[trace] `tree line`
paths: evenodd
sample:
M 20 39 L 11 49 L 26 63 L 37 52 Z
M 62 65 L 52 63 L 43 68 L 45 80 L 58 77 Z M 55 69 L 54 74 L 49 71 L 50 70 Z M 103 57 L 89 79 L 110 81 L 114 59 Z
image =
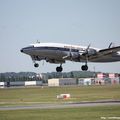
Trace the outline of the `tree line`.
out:
M 21 72 L 17 73 L 13 72 L 0 73 L 0 82 L 4 82 L 17 81 L 40 81 L 40 80 L 44 82 L 42 83 L 47 83 L 48 79 L 57 78 L 77 78 L 75 79 L 80 78 L 93 78 L 97 77 L 97 74 L 102 72 L 85 71 L 72 71 L 70 72 L 65 72 L 59 73 L 59 72 L 43 73 L 39 74 L 34 72 Z M 108 77 L 108 73 L 103 73 L 107 76 L 105 77 Z M 117 73 L 117 74 L 120 78 L 120 74 Z
M 16 73 L 14 72 L 0 73 L 0 82 L 16 81 L 27 81 L 42 80 L 43 82 L 47 82 L 48 79 L 57 78 L 80 78 L 95 77 L 96 75 L 96 73 L 95 72 L 87 71 L 88 72 L 80 71 L 73 71 L 71 72 L 65 72 L 59 73 L 55 72 L 47 73 L 38 74 L 33 72 L 22 72 Z

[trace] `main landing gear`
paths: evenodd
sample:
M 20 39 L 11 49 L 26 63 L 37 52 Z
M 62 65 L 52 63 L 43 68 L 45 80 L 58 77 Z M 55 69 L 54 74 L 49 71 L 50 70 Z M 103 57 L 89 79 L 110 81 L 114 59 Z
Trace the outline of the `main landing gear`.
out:
M 63 70 L 62 65 L 61 65 L 57 67 L 56 68 L 56 72 L 62 72 Z M 88 69 L 88 65 L 86 64 L 84 65 L 82 65 L 81 68 L 83 71 L 87 71 Z M 34 63 L 34 67 L 36 68 L 40 66 L 39 65 L 38 63 Z
M 88 69 L 88 68 L 87 64 L 83 65 L 82 65 L 81 69 L 84 71 L 87 71 Z
M 56 67 L 56 71 L 58 72 L 62 72 L 63 68 L 62 69 L 62 65 L 58 66 L 60 67 Z
M 60 67 L 56 67 L 56 72 L 62 72 L 63 70 L 62 65 L 58 66 Z M 81 68 L 83 71 L 87 71 L 88 69 L 88 65 L 86 64 L 84 66 L 83 64 Z

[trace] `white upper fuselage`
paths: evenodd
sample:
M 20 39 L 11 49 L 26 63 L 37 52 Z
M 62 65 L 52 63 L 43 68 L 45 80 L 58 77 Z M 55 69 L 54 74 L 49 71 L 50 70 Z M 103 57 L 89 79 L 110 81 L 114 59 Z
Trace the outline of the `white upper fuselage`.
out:
M 44 49 L 51 48 L 57 48 L 55 49 L 59 48 L 57 49 L 62 48 L 64 49 L 65 52 L 65 49 L 69 49 L 70 51 L 70 49 L 74 50 L 78 50 L 80 54 L 81 53 L 85 52 L 85 51 L 87 47 L 88 46 L 84 46 L 72 45 L 68 44 L 56 43 L 34 43 L 36 44 L 31 44 L 27 47 L 34 46 L 36 48 L 42 48 L 47 47 Z M 100 49 L 91 47 L 89 48 L 97 51 L 101 50 Z

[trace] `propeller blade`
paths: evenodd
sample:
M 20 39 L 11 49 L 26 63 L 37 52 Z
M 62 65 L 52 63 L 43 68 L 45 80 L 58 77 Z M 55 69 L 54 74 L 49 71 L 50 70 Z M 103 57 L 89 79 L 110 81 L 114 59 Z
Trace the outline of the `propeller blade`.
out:
M 86 48 L 84 53 L 81 55 L 87 55 L 90 47 L 91 45 L 90 43 L 87 48 Z
M 71 45 L 69 52 L 69 54 L 68 55 L 63 57 L 63 59 L 65 59 L 70 58 L 72 61 L 72 47 Z
M 86 50 L 88 53 L 89 47 L 90 49 L 91 44 L 89 44 Z
M 69 57 L 70 56 L 64 56 L 63 59 L 65 59 Z

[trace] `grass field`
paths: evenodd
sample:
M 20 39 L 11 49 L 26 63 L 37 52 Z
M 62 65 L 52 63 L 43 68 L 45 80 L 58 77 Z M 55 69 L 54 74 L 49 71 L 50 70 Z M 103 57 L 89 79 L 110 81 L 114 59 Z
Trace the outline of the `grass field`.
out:
M 110 86 L 84 86 L 80 87 L 76 86 L 68 87 L 43 87 L 45 88 L 40 87 L 20 88 L 10 88 L 0 89 L 0 106 L 4 106 L 23 105 L 27 105 L 45 103 L 52 103 L 71 102 L 87 101 L 106 100 L 112 100 L 110 99 L 116 100 L 120 100 L 120 85 L 116 85 L 114 86 L 108 85 Z M 106 106 L 86 107 L 73 108 L 55 109 L 46 109 L 40 110 L 42 109 L 22 110 L 9 110 L 3 111 L 5 110 L 0 110 L 0 120 L 101 120 L 105 119 L 107 120 L 112 118 L 110 117 L 119 117 L 120 119 L 120 107 L 119 105 L 117 106 Z M 71 98 L 67 100 L 58 100 L 55 96 L 62 93 L 69 93 L 71 94 Z
M 20 110 L 4 111 L 0 111 L 0 120 L 105 120 L 103 119 L 109 120 L 107 119 L 116 120 L 114 119 L 110 119 L 113 117 L 117 117 L 117 118 L 119 117 L 120 119 L 120 106 L 101 106 L 97 107 L 86 107 L 74 108 L 58 109 L 39 110 L 38 109 L 36 110 Z
M 39 87 L 21 88 L 10 88 L 0 89 L 0 106 L 9 105 L 16 105 L 26 104 L 49 103 L 53 103 L 70 102 L 87 101 L 105 100 L 111 99 L 116 100 L 120 100 L 120 85 L 112 85 L 114 86 L 109 85 L 107 86 L 84 86 L 80 87 L 76 86 L 68 87 L 43 87 L 45 88 Z M 71 98 L 67 100 L 59 100 L 55 97 L 59 94 L 61 94 L 62 93 L 69 93 L 71 94 Z

